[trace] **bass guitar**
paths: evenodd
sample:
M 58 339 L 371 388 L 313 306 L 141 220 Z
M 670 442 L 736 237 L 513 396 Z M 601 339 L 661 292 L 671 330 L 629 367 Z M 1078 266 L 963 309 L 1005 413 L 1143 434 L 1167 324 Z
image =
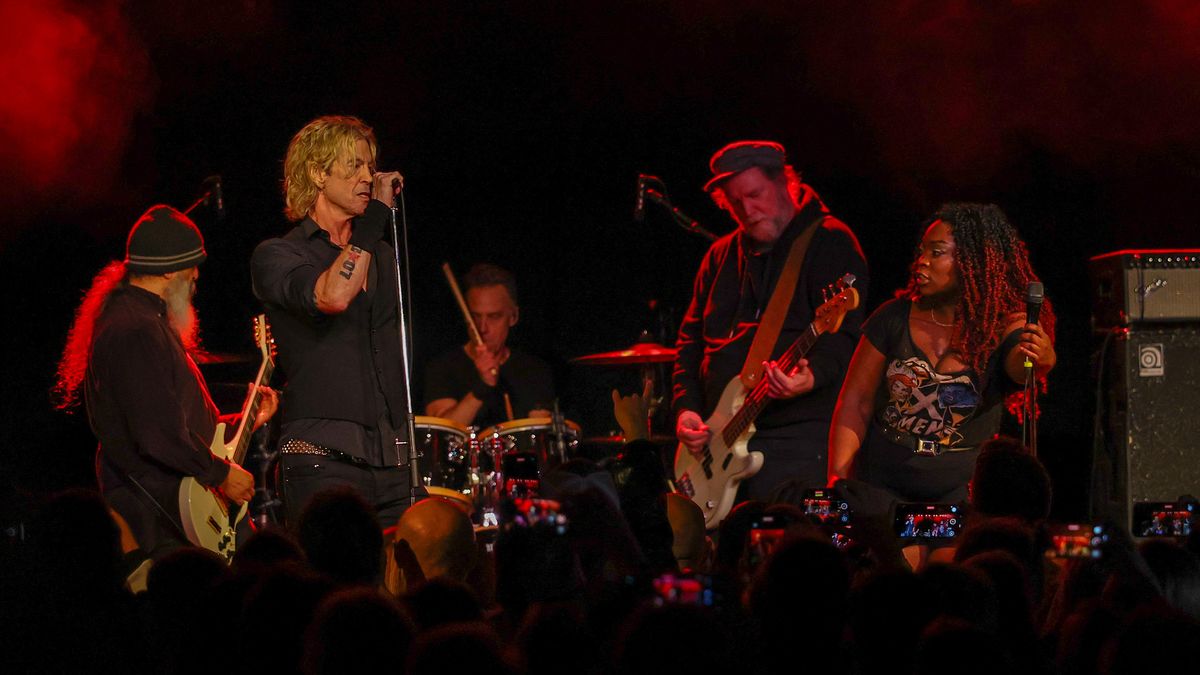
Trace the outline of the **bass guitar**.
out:
M 713 431 L 711 440 L 700 453 L 694 454 L 681 444 L 677 448 L 674 465 L 675 484 L 677 491 L 692 499 L 703 511 L 707 529 L 715 528 L 733 507 L 738 484 L 759 472 L 763 463 L 762 452 L 748 452 L 748 441 L 755 431 L 754 420 L 769 401 L 766 378 L 762 378 L 749 392 L 738 377 L 734 377 L 725 388 L 714 411 L 705 423 Z M 822 334 L 837 332 L 846 314 L 858 306 L 860 297 L 853 285 L 857 277 L 847 273 L 829 290 L 834 292 L 815 312 L 815 319 L 777 361 L 781 369 L 787 372 L 808 352 Z
M 204 486 L 192 477 L 184 477 L 179 488 L 179 509 L 184 530 L 191 544 L 214 551 L 227 561 L 231 560 L 236 548 L 235 529 L 247 513 L 249 501 L 239 506 L 224 496 L 218 488 Z M 210 448 L 214 456 L 238 465 L 242 464 L 253 433 L 253 427 L 262 399 L 261 386 L 269 382 L 274 369 L 275 348 L 265 314 L 261 314 L 254 318 L 255 341 L 262 354 L 262 361 L 252 387 L 244 403 L 236 432 L 231 442 L 225 443 L 226 423 L 218 423 Z

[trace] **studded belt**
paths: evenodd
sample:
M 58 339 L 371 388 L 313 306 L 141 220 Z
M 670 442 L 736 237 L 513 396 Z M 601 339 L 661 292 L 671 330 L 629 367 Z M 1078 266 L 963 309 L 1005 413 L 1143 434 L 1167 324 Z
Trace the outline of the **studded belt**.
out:
M 336 461 L 353 464 L 359 466 L 372 466 L 366 460 L 334 449 L 328 448 L 298 439 L 290 439 L 284 443 L 279 452 L 285 455 L 305 455 L 326 457 Z

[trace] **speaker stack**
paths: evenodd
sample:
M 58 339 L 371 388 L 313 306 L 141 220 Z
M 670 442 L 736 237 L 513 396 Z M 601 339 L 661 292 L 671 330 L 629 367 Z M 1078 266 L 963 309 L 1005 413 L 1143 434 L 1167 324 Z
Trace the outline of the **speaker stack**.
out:
M 1092 257 L 1089 267 L 1093 292 L 1093 325 L 1103 337 L 1095 357 L 1098 364 L 1096 438 L 1092 476 L 1092 509 L 1094 518 L 1108 517 L 1128 527 L 1134 503 L 1175 501 L 1185 495 L 1200 497 L 1200 249 L 1186 250 L 1125 250 Z

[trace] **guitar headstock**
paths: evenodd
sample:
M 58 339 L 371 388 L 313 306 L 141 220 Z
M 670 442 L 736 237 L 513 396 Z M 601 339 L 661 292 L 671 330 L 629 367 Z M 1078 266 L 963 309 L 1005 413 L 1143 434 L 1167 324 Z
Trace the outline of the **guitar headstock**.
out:
M 836 283 L 823 290 L 825 297 L 825 302 L 816 310 L 813 325 L 821 333 L 837 331 L 848 312 L 858 307 L 860 299 L 858 292 L 853 286 L 856 280 L 855 275 L 848 273 L 841 277 Z
M 265 314 L 258 314 L 253 320 L 255 340 L 264 360 L 273 362 L 277 352 L 276 346 L 267 318 Z

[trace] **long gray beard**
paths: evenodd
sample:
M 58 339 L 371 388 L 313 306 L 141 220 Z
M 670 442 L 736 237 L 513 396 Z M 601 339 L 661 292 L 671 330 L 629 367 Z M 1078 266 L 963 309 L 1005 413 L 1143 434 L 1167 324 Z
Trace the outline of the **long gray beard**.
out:
M 166 298 L 168 322 L 178 333 L 186 349 L 195 350 L 200 347 L 198 316 L 191 301 L 190 283 L 169 289 Z

